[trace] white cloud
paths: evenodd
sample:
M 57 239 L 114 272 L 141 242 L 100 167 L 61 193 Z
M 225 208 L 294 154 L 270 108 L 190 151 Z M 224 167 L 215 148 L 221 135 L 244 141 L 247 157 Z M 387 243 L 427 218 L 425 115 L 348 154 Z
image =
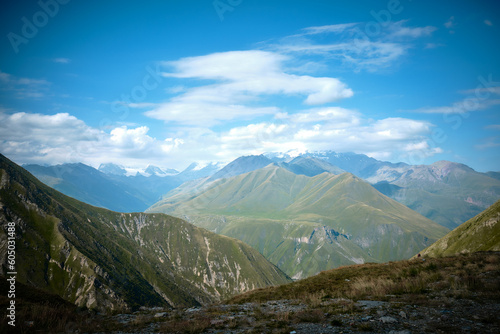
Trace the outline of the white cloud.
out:
M 110 139 L 111 143 L 113 143 L 115 147 L 127 148 L 131 148 L 141 150 L 143 149 L 153 142 L 155 140 L 147 135 L 149 128 L 145 126 L 138 127 L 134 129 L 129 129 L 125 126 L 117 128 L 113 129 L 110 133 Z
M 96 167 L 103 162 L 113 162 L 133 166 L 140 166 L 147 161 L 154 163 L 164 162 L 165 155 L 161 155 L 163 142 L 149 136 L 147 127 L 128 128 L 124 126 L 112 129 L 109 133 L 91 127 L 75 117 L 65 113 L 50 115 L 23 113 L 8 114 L 0 111 L 0 151 L 4 154 L 21 163 L 47 163 L 52 164 L 74 162 L 82 162 Z
M 500 86 L 492 86 L 484 87 L 485 86 L 461 91 L 460 93 L 469 95 L 469 96 L 448 106 L 428 107 L 419 108 L 411 111 L 414 112 L 432 114 L 464 114 L 468 112 L 484 110 L 500 104 L 500 99 L 496 98 L 490 98 L 494 95 L 500 95 Z
M 484 20 L 484 24 L 485 24 L 489 26 L 493 26 L 493 24 L 490 20 L 486 19 Z
M 500 124 L 493 124 L 486 126 L 485 129 L 492 130 L 500 130 Z
M 443 152 L 440 148 L 431 147 L 426 137 L 430 132 L 432 127 L 431 123 L 403 118 L 388 118 L 377 121 L 363 118 L 360 113 L 346 109 L 314 109 L 293 115 L 283 115 L 274 122 L 263 122 L 234 128 L 220 136 L 221 144 L 225 152 L 235 152 L 239 155 L 248 154 L 258 154 L 266 152 L 278 151 L 282 152 L 293 151 L 300 153 L 307 151 L 324 150 L 335 150 L 341 152 L 350 151 L 367 154 L 373 157 L 397 160 L 404 160 L 416 152 L 421 156 L 430 156 Z
M 258 116 L 274 114 L 279 112 L 279 108 L 274 106 L 262 106 L 258 103 L 264 98 L 278 95 L 305 97 L 304 104 L 319 105 L 350 97 L 354 94 L 351 89 L 337 78 L 308 76 L 287 73 L 284 64 L 289 58 L 275 52 L 252 50 L 209 54 L 205 56 L 184 58 L 177 61 L 163 63 L 173 71 L 162 74 L 166 77 L 210 80 L 209 84 L 186 89 L 183 93 L 172 98 L 167 102 L 145 113 L 149 117 L 166 121 L 189 125 L 202 125 L 211 126 L 227 120 L 242 119 L 251 119 Z
M 428 49 L 433 49 L 444 46 L 444 44 L 436 43 L 426 43 L 425 48 Z
M 452 16 L 444 23 L 444 26 L 448 29 L 450 34 L 454 34 L 456 32 L 452 29 L 457 25 L 454 18 L 456 17 Z
M 298 55 L 319 55 L 327 59 L 341 60 L 342 64 L 352 66 L 358 71 L 362 70 L 375 71 L 392 66 L 399 59 L 412 47 L 411 42 L 418 38 L 430 36 L 437 28 L 431 26 L 419 27 L 406 27 L 406 20 L 387 23 L 384 27 L 380 24 L 378 33 L 366 33 L 363 23 L 352 23 L 304 28 L 302 33 L 288 36 L 273 44 L 268 44 L 268 48 L 284 53 Z
M 493 94 L 500 95 L 500 86 L 491 86 L 487 87 L 479 87 L 475 89 L 466 90 L 461 93 L 468 94 L 474 94 L 476 97 L 481 98 L 488 98 L 490 94 Z
M 432 26 L 420 27 L 413 28 L 409 27 L 402 27 L 400 23 L 397 27 L 394 27 L 394 30 L 392 34 L 392 37 L 405 37 L 418 38 L 424 36 L 430 36 L 437 28 Z
M 17 77 L 7 73 L 0 71 L 0 89 L 4 91 L 14 92 L 17 98 L 39 98 L 44 97 L 47 90 L 51 83 L 43 79 L 37 79 L 21 77 Z
M 449 29 L 453 28 L 456 24 L 455 21 L 455 17 L 453 16 L 451 16 L 444 24 L 445 27 Z
M 362 24 L 354 23 L 306 28 L 296 35 L 280 40 L 278 44 L 264 46 L 264 50 L 233 51 L 179 59 L 163 63 L 163 76 L 174 83 L 167 91 L 170 99 L 160 103 L 152 103 L 148 101 L 126 104 L 129 108 L 146 109 L 145 116 L 167 122 L 169 131 L 163 138 L 153 138 L 148 127 L 134 125 L 97 129 L 66 113 L 50 115 L 15 113 L 0 110 L 0 150 L 17 161 L 43 163 L 83 162 L 95 166 L 108 161 L 137 168 L 150 164 L 181 169 L 189 162 L 228 161 L 243 155 L 275 151 L 288 151 L 301 152 L 319 150 L 351 151 L 385 159 L 403 160 L 415 151 L 428 157 L 441 152 L 439 148 L 431 147 L 427 137 L 432 127 L 431 123 L 403 118 L 368 119 L 359 111 L 330 105 L 331 103 L 353 96 L 353 91 L 338 78 L 312 75 L 307 70 L 321 68 L 316 59 L 339 60 L 359 70 L 373 71 L 391 66 L 412 48 L 412 41 L 432 34 L 434 27 L 408 27 L 405 21 L 392 23 L 374 39 L 356 35 Z M 0 83 L 17 87 L 46 87 L 50 84 L 43 80 L 16 78 L 0 71 Z M 299 100 L 299 108 L 285 107 L 277 103 L 282 98 Z M 247 121 L 243 127 L 239 121 Z
M 367 119 L 358 111 L 336 107 L 307 109 L 295 114 L 280 114 L 273 121 L 252 123 L 244 126 L 236 126 L 222 132 L 215 132 L 205 127 L 192 127 L 178 128 L 177 132 L 168 134 L 165 138 L 155 138 L 149 135 L 149 128 L 145 126 L 131 128 L 123 126 L 104 131 L 89 126 L 75 117 L 65 113 L 50 115 L 20 113 L 8 114 L 4 111 L 0 112 L 0 152 L 20 163 L 47 163 L 52 164 L 72 162 L 81 162 L 97 167 L 100 163 L 111 162 L 135 168 L 142 168 L 149 164 L 180 169 L 184 168 L 192 161 L 204 162 L 215 161 L 227 162 L 240 156 L 274 151 L 302 153 L 308 151 L 323 150 L 350 151 L 367 154 L 373 157 L 395 160 L 404 160 L 414 152 L 418 152 L 419 156 L 431 156 L 441 152 L 439 148 L 431 147 L 427 138 L 432 128 L 431 123 L 403 118 L 389 118 L 378 120 Z
M 68 58 L 55 58 L 54 57 L 53 62 L 57 63 L 66 64 L 70 63 L 72 61 Z
M 322 26 L 310 27 L 303 29 L 304 33 L 302 34 L 297 35 L 295 36 L 307 35 L 311 35 L 327 33 L 338 33 L 343 32 L 354 27 L 360 23 L 348 23 L 346 24 L 339 24 Z
M 457 102 L 456 102 L 449 106 L 431 107 L 426 107 L 414 110 L 411 110 L 414 112 L 432 114 L 464 114 L 468 112 L 477 111 L 487 109 L 500 104 L 500 99 L 483 99 L 476 97 L 470 97 Z
M 494 148 L 500 147 L 500 137 L 496 136 L 492 136 L 494 137 L 488 137 L 483 139 L 481 144 L 475 145 L 475 147 L 481 150 L 491 149 Z
M 138 103 L 130 103 L 126 104 L 125 102 L 119 101 L 114 102 L 116 103 L 125 105 L 130 108 L 149 108 L 157 106 L 159 104 L 155 103 L 144 102 Z

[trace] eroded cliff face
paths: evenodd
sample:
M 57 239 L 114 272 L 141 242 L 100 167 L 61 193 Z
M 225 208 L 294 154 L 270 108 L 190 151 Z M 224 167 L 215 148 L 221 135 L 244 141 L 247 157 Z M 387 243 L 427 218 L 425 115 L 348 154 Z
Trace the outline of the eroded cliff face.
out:
M 0 272 L 5 275 L 7 271 L 7 224 L 15 223 L 17 280 L 55 293 L 76 305 L 103 310 L 128 309 L 144 306 L 192 306 L 217 301 L 254 288 L 288 282 L 289 278 L 256 251 L 239 241 L 203 230 L 176 218 L 161 214 L 122 214 L 90 206 L 65 196 L 42 184 L 28 173 L 0 155 Z
M 17 274 L 17 280 L 57 293 L 67 300 L 79 306 L 90 308 L 104 308 L 109 309 L 126 308 L 127 304 L 105 283 L 107 275 L 98 265 L 80 252 L 67 240 L 60 231 L 61 221 L 37 203 L 31 200 L 26 187 L 9 177 L 6 170 L 0 170 L 1 177 L 0 188 L 2 192 L 0 207 L 0 260 L 0 274 L 5 275 L 7 271 L 7 236 L 6 232 L 8 223 L 15 223 L 16 251 L 16 259 L 15 270 Z

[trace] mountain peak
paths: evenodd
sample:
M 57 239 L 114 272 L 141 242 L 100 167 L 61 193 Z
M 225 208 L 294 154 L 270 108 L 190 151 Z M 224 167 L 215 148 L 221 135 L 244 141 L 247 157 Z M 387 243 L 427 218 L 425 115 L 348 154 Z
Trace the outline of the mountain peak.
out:
M 145 174 L 151 175 L 162 176 L 175 175 L 179 173 L 177 170 L 173 169 L 163 169 L 159 167 L 152 165 L 148 165 L 146 169 L 144 171 Z
M 431 164 L 431 166 L 444 170 L 461 169 L 467 171 L 475 171 L 472 168 L 464 164 L 445 160 L 441 160 Z
M 228 164 L 210 178 L 211 181 L 223 178 L 227 178 L 249 172 L 268 166 L 269 164 L 273 164 L 273 161 L 263 155 L 251 155 L 247 156 L 243 156 L 236 159 Z
M 102 163 L 98 168 L 99 171 L 106 174 L 117 175 L 121 176 L 126 175 L 127 172 L 123 167 L 113 163 Z

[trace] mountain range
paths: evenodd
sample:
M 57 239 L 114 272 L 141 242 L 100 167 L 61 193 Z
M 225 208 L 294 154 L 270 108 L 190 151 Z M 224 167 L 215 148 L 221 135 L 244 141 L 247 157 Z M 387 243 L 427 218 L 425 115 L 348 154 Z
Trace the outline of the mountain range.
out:
M 292 158 L 261 156 L 241 157 L 223 167 L 218 164 L 203 166 L 193 164 L 183 172 L 173 175 L 165 168 L 147 167 L 148 173 L 129 176 L 118 166 L 105 166 L 99 171 L 82 164 L 70 164 L 48 167 L 29 165 L 47 183 L 96 200 L 95 187 L 101 187 L 102 206 L 109 205 L 105 199 L 116 199 L 124 203 L 137 197 L 141 190 L 146 194 L 153 183 L 182 175 L 177 181 L 182 184 L 173 188 L 144 213 L 120 213 L 89 205 L 67 196 L 41 182 L 27 171 L 0 155 L 0 259 L 0 276 L 7 273 L 7 226 L 16 224 L 17 281 L 57 294 L 75 305 L 103 310 L 134 309 L 140 306 L 185 307 L 212 303 L 255 288 L 281 284 L 311 276 L 321 271 L 345 265 L 407 259 L 418 253 L 428 256 L 439 256 L 467 252 L 499 250 L 500 200 L 475 217 L 451 231 L 391 198 L 418 191 L 436 201 L 440 196 L 460 198 L 469 195 L 464 201 L 477 207 L 485 206 L 497 192 L 497 173 L 478 173 L 464 165 L 448 162 L 439 162 L 429 166 L 411 166 L 403 164 L 375 163 L 378 167 L 372 168 L 367 164 L 361 169 L 367 176 L 369 170 L 376 173 L 364 179 L 333 165 L 323 156 L 304 155 Z M 130 183 L 119 181 L 123 179 L 138 181 L 135 194 Z M 439 203 L 434 203 L 435 210 L 439 211 Z M 360 160 L 372 163 L 371 159 Z
M 215 163 L 204 165 L 193 163 L 180 173 L 175 174 L 176 170 L 151 166 L 140 172 L 134 170 L 132 174 L 130 169 L 111 164 L 100 165 L 98 174 L 92 167 L 76 164 L 69 164 L 46 167 L 34 165 L 24 166 L 45 183 L 66 194 L 93 205 L 123 212 L 143 211 L 161 199 L 165 194 L 186 182 L 207 177 L 213 180 L 235 176 L 261 168 L 273 163 L 296 174 L 310 176 L 315 176 L 325 172 L 337 175 L 345 172 L 349 172 L 371 183 L 377 190 L 445 227 L 452 229 L 481 212 L 500 198 L 500 172 L 479 173 L 464 164 L 442 161 L 429 165 L 414 166 L 403 163 L 393 163 L 381 161 L 360 154 L 326 151 L 308 153 L 294 157 L 281 153 L 271 153 L 266 155 L 241 157 L 227 164 Z
M 289 282 L 289 278 L 254 249 L 238 240 L 215 234 L 173 217 L 162 214 L 120 213 L 91 206 L 69 197 L 45 185 L 24 169 L 0 155 L 0 269 L 3 276 L 10 270 L 7 266 L 7 225 L 14 223 L 16 239 L 16 279 L 20 282 L 52 292 L 77 305 L 101 310 L 132 309 L 142 306 L 157 306 L 170 307 L 193 306 L 210 303 L 250 289 Z
M 98 170 L 92 167 L 79 163 L 50 166 L 43 166 L 31 164 L 22 166 L 47 185 L 69 196 L 89 204 L 121 212 L 142 212 L 161 198 L 163 194 L 187 181 L 208 176 L 216 172 L 221 168 L 221 164 L 210 164 L 204 167 L 194 163 L 180 173 L 172 169 L 164 169 L 150 165 L 143 172 L 137 172 L 133 175 L 127 175 L 127 169 L 114 164 L 101 164 Z
M 477 172 L 465 165 L 446 161 L 439 161 L 431 165 L 392 167 L 382 167 L 372 176 L 367 178 L 376 188 L 416 211 L 448 228 L 452 229 L 486 209 L 500 198 L 500 180 L 491 177 L 487 174 Z
M 337 175 L 325 172 L 315 176 L 298 175 L 281 166 L 272 163 L 266 167 L 235 176 L 213 180 L 209 178 L 184 184 L 165 195 L 161 201 L 149 208 L 146 212 L 162 212 L 181 217 L 194 224 L 218 233 L 240 239 L 258 250 L 267 258 L 290 276 L 297 279 L 309 276 L 324 270 L 352 263 L 381 262 L 409 258 L 445 234 L 448 230 L 382 194 L 365 181 L 349 173 Z

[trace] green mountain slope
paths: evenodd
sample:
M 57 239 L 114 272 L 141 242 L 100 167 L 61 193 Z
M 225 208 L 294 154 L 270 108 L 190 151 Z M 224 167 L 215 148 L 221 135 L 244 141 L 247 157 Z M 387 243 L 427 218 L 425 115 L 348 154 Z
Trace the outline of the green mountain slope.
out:
M 0 223 L 3 227 L 0 231 L 0 253 L 1 275 L 7 273 L 7 226 L 14 221 L 16 228 L 16 268 L 18 281 L 50 291 L 77 305 L 91 308 L 108 309 L 132 308 L 140 306 L 189 306 L 212 302 L 246 290 L 283 283 L 289 280 L 281 271 L 266 260 L 261 254 L 242 242 L 201 229 L 177 218 L 161 214 L 117 213 L 85 204 L 66 196 L 43 184 L 25 170 L 0 155 Z
M 193 223 L 218 233 L 240 239 L 257 249 L 271 261 L 293 278 L 303 278 L 324 270 L 353 263 L 378 262 L 409 258 L 445 234 L 447 229 L 431 221 L 401 204 L 381 194 L 366 182 L 348 173 L 337 175 L 325 173 L 311 177 L 294 174 L 273 164 L 264 168 L 234 177 L 210 182 L 192 183 L 184 185 L 165 195 L 164 199 L 150 208 L 148 212 L 165 212 L 185 219 Z
M 500 251 L 500 201 L 497 202 L 481 213 L 464 223 L 430 246 L 422 251 L 420 255 L 434 257 L 455 255 L 461 253 L 471 253 L 481 251 Z

